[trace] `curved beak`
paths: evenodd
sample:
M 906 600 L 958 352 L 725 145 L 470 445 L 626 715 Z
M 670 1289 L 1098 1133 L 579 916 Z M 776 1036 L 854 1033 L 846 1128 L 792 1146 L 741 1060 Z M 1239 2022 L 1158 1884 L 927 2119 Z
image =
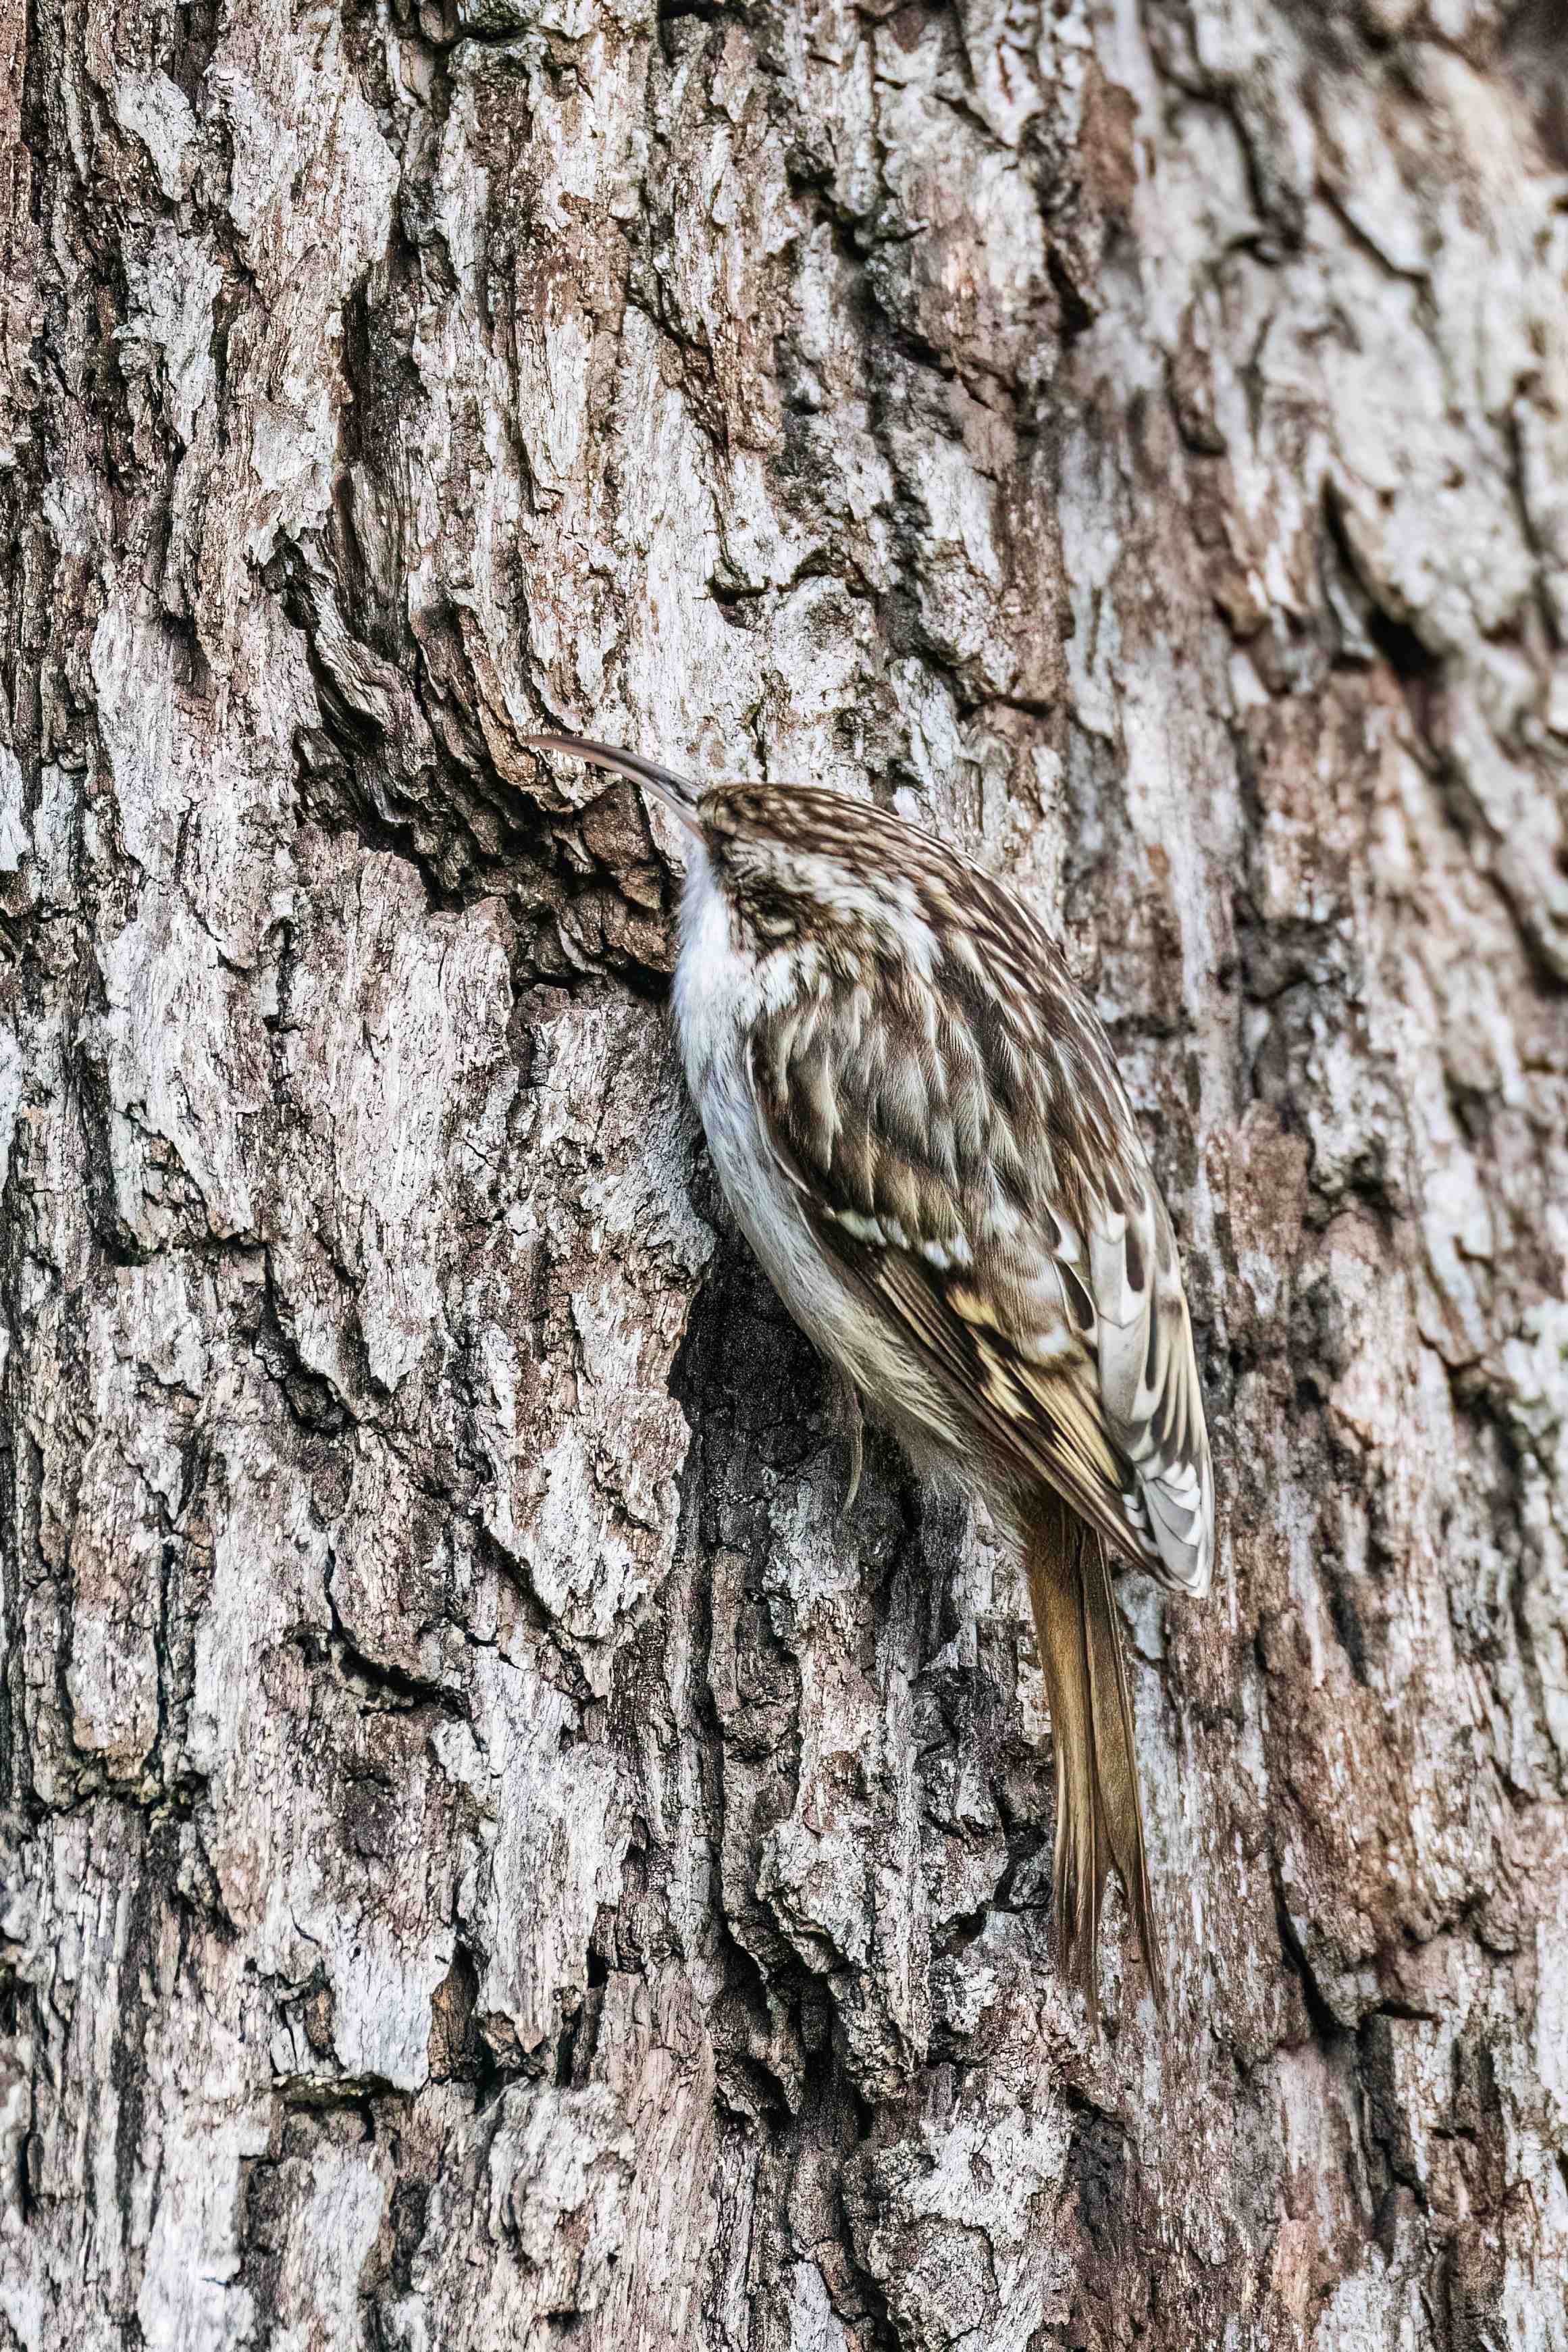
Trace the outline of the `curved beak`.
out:
M 570 735 L 543 734 L 521 738 L 524 746 L 536 751 L 570 757 L 629 778 L 664 803 L 689 832 L 700 838 L 702 830 L 697 812 L 698 790 L 691 782 L 655 763 L 622 750 Z

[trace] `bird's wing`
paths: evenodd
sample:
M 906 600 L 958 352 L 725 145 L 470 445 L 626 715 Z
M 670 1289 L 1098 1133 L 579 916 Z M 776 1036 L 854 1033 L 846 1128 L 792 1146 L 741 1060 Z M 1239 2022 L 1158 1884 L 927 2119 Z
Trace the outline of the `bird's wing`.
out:
M 953 970 L 879 969 L 874 987 L 842 975 L 760 1020 L 752 1034 L 751 1076 L 759 1124 L 814 1233 L 967 1411 L 990 1445 L 1027 1477 L 1042 1478 L 1112 1542 L 1189 1594 L 1207 1591 L 1212 1562 L 1212 1478 L 1192 1337 L 1173 1235 L 1104 1039 L 1053 950 L 1024 1017 L 963 945 L 949 941 Z

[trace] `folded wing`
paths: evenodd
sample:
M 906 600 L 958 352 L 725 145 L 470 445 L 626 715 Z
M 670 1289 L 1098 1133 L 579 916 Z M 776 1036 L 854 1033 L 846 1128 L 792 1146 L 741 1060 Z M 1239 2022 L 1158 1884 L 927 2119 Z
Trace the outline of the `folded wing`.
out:
M 875 992 L 828 978 L 818 994 L 757 1025 L 750 1069 L 759 1123 L 815 1234 L 973 1417 L 986 1444 L 1022 1480 L 1043 1479 L 1116 1546 L 1144 1561 L 1161 1580 L 1195 1596 L 1208 1589 L 1213 1552 L 1212 1475 L 1192 1338 L 1174 1238 L 1104 1039 L 1050 949 L 1039 998 L 1018 1012 L 1016 989 L 997 992 L 971 965 L 880 973 Z

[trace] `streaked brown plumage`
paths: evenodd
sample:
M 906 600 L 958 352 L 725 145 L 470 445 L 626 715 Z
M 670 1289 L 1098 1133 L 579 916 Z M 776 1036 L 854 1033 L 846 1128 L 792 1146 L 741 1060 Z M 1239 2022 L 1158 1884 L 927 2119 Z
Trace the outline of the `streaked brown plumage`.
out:
M 1098 1912 L 1109 1867 L 1120 1870 L 1155 1993 L 1161 1979 L 1137 1787 L 1131 1708 L 1104 1545 L 1128 1551 L 1167 1586 L 1200 1596 L 1212 1572 L 1214 1491 L 1197 1371 L 1174 1238 L 1103 1031 L 1044 929 L 1013 892 L 934 838 L 884 813 L 821 789 L 725 784 L 700 794 L 668 772 L 605 747 L 549 736 L 535 743 L 631 774 L 673 805 L 692 836 L 674 1002 L 686 1073 L 725 1190 L 742 1227 L 796 1319 L 923 1465 L 937 1465 L 983 1492 L 1019 1530 L 1053 1721 L 1057 1786 L 1056 1906 L 1064 1961 L 1095 2010 Z

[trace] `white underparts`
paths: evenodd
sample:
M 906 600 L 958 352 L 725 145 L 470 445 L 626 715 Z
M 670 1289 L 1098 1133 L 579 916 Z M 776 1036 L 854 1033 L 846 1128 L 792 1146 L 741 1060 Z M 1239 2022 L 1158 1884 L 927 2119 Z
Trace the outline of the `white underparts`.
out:
M 748 1064 L 747 1043 L 754 1023 L 769 1006 L 770 986 L 788 985 L 783 957 L 758 964 L 733 944 L 728 910 L 700 845 L 688 868 L 682 911 L 682 941 L 673 993 L 676 1029 L 685 1070 L 721 1184 L 741 1230 L 796 1323 L 837 1369 L 895 1425 L 936 1436 L 950 1426 L 951 1413 L 938 1385 L 884 1318 L 869 1309 L 863 1296 L 835 1267 L 807 1224 L 795 1187 L 778 1164 L 760 1124 Z

